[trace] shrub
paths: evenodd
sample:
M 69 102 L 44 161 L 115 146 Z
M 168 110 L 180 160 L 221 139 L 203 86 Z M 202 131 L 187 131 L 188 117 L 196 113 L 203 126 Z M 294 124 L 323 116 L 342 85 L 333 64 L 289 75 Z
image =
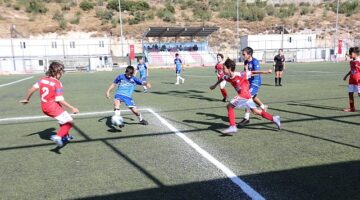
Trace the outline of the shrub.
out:
M 111 20 L 113 16 L 113 12 L 110 10 L 108 10 L 99 8 L 97 9 L 96 10 L 96 17 L 97 17 L 102 20 L 110 21 Z
M 94 7 L 94 3 L 91 2 L 87 0 L 85 0 L 81 2 L 80 5 L 79 5 L 82 10 L 87 11 L 92 10 Z
M 55 12 L 52 18 L 54 20 L 59 21 L 63 19 L 64 19 L 64 17 L 63 13 L 58 10 L 56 11 Z
M 40 13 L 43 14 L 47 12 L 48 10 L 45 4 L 41 2 L 38 0 L 29 0 L 26 8 L 26 12 L 38 14 L 36 13 Z
M 145 1 L 141 0 L 142 1 L 134 1 L 126 0 L 122 0 L 121 3 L 121 7 L 122 11 L 126 10 L 134 12 L 139 11 L 143 11 L 148 10 L 150 9 L 150 5 Z M 107 5 L 107 8 L 110 9 L 114 10 L 119 11 L 119 7 L 118 0 L 110 0 Z

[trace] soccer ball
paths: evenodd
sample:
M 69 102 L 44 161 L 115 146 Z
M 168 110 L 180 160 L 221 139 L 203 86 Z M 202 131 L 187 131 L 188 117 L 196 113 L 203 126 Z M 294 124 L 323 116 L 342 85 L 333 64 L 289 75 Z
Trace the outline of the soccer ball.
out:
M 123 126 L 124 124 L 123 118 L 121 116 L 117 115 L 113 115 L 111 118 L 111 121 L 113 125 L 118 126 Z

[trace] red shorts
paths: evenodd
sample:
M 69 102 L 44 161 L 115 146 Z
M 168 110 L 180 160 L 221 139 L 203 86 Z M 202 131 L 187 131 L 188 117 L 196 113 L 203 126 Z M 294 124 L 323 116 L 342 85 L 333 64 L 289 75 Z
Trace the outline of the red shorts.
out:
M 64 112 L 64 110 L 59 104 L 54 102 L 55 103 L 43 104 L 42 106 L 42 110 L 44 114 L 53 118 L 57 117 L 58 116 Z

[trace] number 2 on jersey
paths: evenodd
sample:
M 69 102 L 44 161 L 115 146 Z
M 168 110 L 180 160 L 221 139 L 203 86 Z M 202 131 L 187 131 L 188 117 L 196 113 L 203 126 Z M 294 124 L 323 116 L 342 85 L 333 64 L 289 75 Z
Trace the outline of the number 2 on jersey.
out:
M 42 92 L 41 99 L 41 101 L 46 102 L 48 101 L 44 98 L 49 94 L 49 89 L 47 87 L 43 87 L 42 90 L 43 94 Z

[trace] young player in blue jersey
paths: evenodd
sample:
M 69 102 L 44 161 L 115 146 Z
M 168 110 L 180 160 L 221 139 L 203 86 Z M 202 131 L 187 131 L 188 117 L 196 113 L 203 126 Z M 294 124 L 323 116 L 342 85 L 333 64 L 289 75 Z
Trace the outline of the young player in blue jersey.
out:
M 137 109 L 135 103 L 132 98 L 132 95 L 136 85 L 140 85 L 147 86 L 148 89 L 152 86 L 148 82 L 139 80 L 138 78 L 134 77 L 134 72 L 135 70 L 133 66 L 128 66 L 126 69 L 125 74 L 121 74 L 117 76 L 113 82 L 109 87 L 106 92 L 106 96 L 109 100 L 110 96 L 110 93 L 117 85 L 118 87 L 115 93 L 114 100 L 114 109 L 115 115 L 121 116 L 120 109 L 120 105 L 122 101 L 138 118 L 141 125 L 146 125 L 149 123 L 147 121 L 143 119 L 141 114 Z
M 259 89 L 262 83 L 262 79 L 260 75 L 258 76 L 253 76 L 248 80 L 250 84 L 250 90 L 253 101 L 263 110 L 266 111 L 268 107 L 268 106 L 263 104 L 259 98 L 257 97 Z M 242 50 L 243 56 L 245 60 L 244 62 L 245 70 L 248 71 L 260 71 L 260 66 L 259 61 L 255 58 L 253 56 L 253 50 L 251 47 L 247 47 Z M 251 110 L 247 109 L 244 116 L 243 120 L 237 125 L 241 126 L 245 126 L 245 125 L 250 123 L 250 116 Z
M 182 83 L 184 83 L 185 79 L 181 77 L 182 67 L 182 60 L 179 58 L 179 54 L 177 53 L 176 52 L 174 62 L 176 69 L 176 83 L 174 84 L 178 85 L 181 79 Z
M 145 63 L 143 58 L 140 58 L 135 73 L 135 77 L 138 71 L 139 71 L 140 76 L 140 80 L 143 81 L 147 81 L 147 77 L 149 76 L 149 71 L 147 65 Z M 146 93 L 148 88 L 144 84 L 143 89 L 144 87 L 144 93 Z

